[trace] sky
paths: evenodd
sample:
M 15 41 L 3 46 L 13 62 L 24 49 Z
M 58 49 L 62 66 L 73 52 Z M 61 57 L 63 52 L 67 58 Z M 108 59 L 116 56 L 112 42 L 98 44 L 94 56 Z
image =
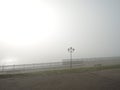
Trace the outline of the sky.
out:
M 69 54 L 67 50 L 70 46 L 71 47 L 75 48 L 75 52 L 73 54 L 73 58 L 82 58 L 101 57 L 105 57 L 120 56 L 120 4 L 120 0 L 0 0 L 0 64 L 4 65 L 13 64 L 33 63 L 52 62 L 57 62 L 67 58 L 69 58 Z

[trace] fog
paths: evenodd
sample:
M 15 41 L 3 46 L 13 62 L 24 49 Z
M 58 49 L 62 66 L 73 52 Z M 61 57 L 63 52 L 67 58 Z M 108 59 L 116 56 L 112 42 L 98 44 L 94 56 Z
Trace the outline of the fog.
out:
M 105 57 L 120 56 L 120 4 L 120 0 L 0 0 L 0 64 L 15 64 L 32 63 L 51 62 L 55 62 L 63 60 L 61 59 L 69 58 L 69 54 L 67 50 L 71 46 L 75 48 L 75 52 L 73 54 L 73 58 L 82 58 L 101 57 Z

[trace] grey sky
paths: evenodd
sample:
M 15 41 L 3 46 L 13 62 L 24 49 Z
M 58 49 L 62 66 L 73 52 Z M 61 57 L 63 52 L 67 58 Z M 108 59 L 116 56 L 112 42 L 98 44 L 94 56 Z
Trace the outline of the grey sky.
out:
M 48 62 L 55 61 L 59 61 L 65 58 L 69 58 L 69 55 L 67 51 L 67 48 L 71 46 L 75 48 L 76 50 L 74 54 L 74 58 L 93 57 L 120 56 L 120 20 L 120 0 L 22 0 L 18 1 L 14 0 L 1 0 L 0 3 L 0 59 L 0 63 L 11 64 L 25 63 Z

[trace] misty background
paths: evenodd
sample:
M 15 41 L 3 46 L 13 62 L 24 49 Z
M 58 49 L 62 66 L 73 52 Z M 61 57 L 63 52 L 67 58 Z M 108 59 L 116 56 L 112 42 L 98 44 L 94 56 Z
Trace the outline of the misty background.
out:
M 120 56 L 120 4 L 120 0 L 0 0 L 0 64 L 6 64 L 4 65 L 11 64 L 36 63 L 47 62 L 55 62 L 63 60 L 61 59 L 69 58 L 69 54 L 67 50 L 71 46 L 75 48 L 76 49 L 73 55 L 73 58 L 82 58 L 101 57 L 105 57 Z

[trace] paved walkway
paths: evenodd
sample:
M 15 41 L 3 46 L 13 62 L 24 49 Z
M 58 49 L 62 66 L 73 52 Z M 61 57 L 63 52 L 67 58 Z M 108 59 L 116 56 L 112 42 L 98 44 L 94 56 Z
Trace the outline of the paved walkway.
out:
M 72 73 L 54 74 L 42 75 L 36 74 L 38 75 L 23 76 L 19 76 L 7 78 L 0 78 L 0 90 L 120 90 L 120 69 L 114 69 L 112 70 L 106 70 L 100 71 L 88 72 L 76 73 Z

